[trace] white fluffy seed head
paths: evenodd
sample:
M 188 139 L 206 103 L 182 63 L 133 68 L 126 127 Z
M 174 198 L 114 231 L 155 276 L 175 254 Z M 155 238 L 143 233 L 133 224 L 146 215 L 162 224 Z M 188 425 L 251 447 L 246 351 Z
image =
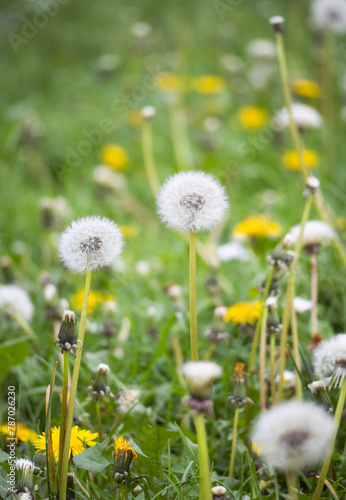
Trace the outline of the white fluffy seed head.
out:
M 222 496 L 226 494 L 227 492 L 226 488 L 222 486 L 215 486 L 211 489 L 211 493 L 217 497 L 218 496 Z
M 71 271 L 83 273 L 89 270 L 103 269 L 111 264 L 121 253 L 123 246 L 123 236 L 121 231 L 117 225 L 109 219 L 96 216 L 88 216 L 72 222 L 61 235 L 58 245 L 60 257 L 66 267 Z
M 211 390 L 213 381 L 221 375 L 222 371 L 221 367 L 215 363 L 208 361 L 190 361 L 192 362 L 185 363 L 182 368 L 182 374 L 186 377 L 188 388 L 190 395 L 206 399 L 210 397 Z
M 333 339 L 323 340 L 313 352 L 313 364 L 315 373 L 323 380 L 329 381 L 329 387 L 340 386 L 346 377 L 346 333 L 336 335 Z
M 269 19 L 269 23 L 274 26 L 280 25 L 284 23 L 285 21 L 285 20 L 282 16 L 276 15 L 278 16 L 274 16 Z
M 4 309 L 4 312 L 10 315 L 18 315 L 27 321 L 30 321 L 33 315 L 34 307 L 26 291 L 19 287 L 15 285 L 2 285 L 0 288 L 0 309 Z
M 261 456 L 268 464 L 276 469 L 288 471 L 293 470 L 300 470 L 307 466 L 313 465 L 321 461 L 326 452 L 334 430 L 334 421 L 325 411 L 315 404 L 293 400 L 279 405 L 262 414 L 256 424 L 253 432 L 252 439 L 259 447 Z
M 112 189 L 116 190 L 120 190 L 126 188 L 126 181 L 123 175 L 118 172 L 112 171 L 108 166 L 104 165 L 100 165 L 94 170 L 93 177 L 94 181 L 101 186 Z
M 110 369 L 108 365 L 106 364 L 100 363 L 102 364 L 99 364 L 97 368 L 97 372 L 106 374 L 108 375 L 110 371 Z
M 322 118 L 320 114 L 315 109 L 310 106 L 300 103 L 292 103 L 292 111 L 294 120 L 297 126 L 303 129 L 308 128 L 318 128 L 322 126 Z M 275 124 L 279 130 L 281 130 L 288 127 L 290 122 L 289 114 L 286 107 L 284 108 L 276 114 L 275 120 Z
M 117 398 L 118 406 L 120 413 L 124 414 L 128 411 L 138 402 L 140 393 L 137 389 L 129 388 L 131 389 L 122 389 L 119 393 Z
M 301 297 L 295 297 L 293 301 L 293 305 L 294 309 L 297 313 L 302 313 L 311 310 L 313 305 L 312 301 L 308 300 Z
M 34 466 L 33 462 L 26 459 L 17 459 L 16 462 L 16 466 L 17 470 L 34 470 Z
M 259 59 L 269 60 L 276 57 L 276 48 L 275 44 L 272 40 L 264 39 L 255 39 L 248 44 L 246 49 L 248 54 L 252 57 Z
M 314 0 L 311 7 L 312 9 L 312 17 L 315 24 L 318 28 L 325 28 L 337 33 L 341 34 L 346 32 L 346 0 Z
M 314 221 L 309 221 L 305 224 L 303 233 L 302 244 L 304 247 L 314 245 L 324 245 L 328 243 L 335 238 L 335 234 L 333 229 L 330 225 L 325 222 L 317 220 L 312 220 Z M 297 225 L 290 229 L 290 235 L 294 244 L 296 244 L 298 240 L 300 232 L 300 225 Z
M 200 171 L 189 171 L 176 174 L 167 180 L 160 190 L 157 202 L 158 212 L 160 218 L 167 226 L 176 231 L 181 232 L 186 232 L 188 231 L 197 232 L 205 230 L 209 230 L 221 222 L 228 208 L 228 198 L 224 188 L 221 185 L 213 176 Z
M 265 303 L 266 307 L 270 309 L 276 309 L 277 307 L 277 297 L 275 296 L 271 296 L 269 297 L 268 297 Z

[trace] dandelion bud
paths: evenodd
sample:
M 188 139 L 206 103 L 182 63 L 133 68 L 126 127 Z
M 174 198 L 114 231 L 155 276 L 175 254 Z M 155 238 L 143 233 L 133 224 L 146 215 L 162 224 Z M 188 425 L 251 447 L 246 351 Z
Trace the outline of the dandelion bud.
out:
M 270 297 L 266 300 L 267 314 L 267 329 L 268 333 L 273 333 L 280 332 L 281 328 L 281 324 L 278 316 L 277 309 L 277 297 Z
M 332 413 L 333 409 L 332 408 L 332 404 L 329 396 L 327 392 L 325 383 L 321 380 L 317 381 L 315 381 L 308 385 L 308 387 L 315 397 L 317 403 L 321 404 L 325 409 L 328 413 Z
M 76 326 L 77 320 L 74 311 L 66 310 L 63 315 L 62 321 L 58 336 L 56 339 L 56 344 L 61 350 L 61 352 L 66 351 L 70 352 L 74 355 L 73 349 L 77 348 L 77 333 Z
M 284 34 L 284 30 L 283 26 L 282 26 L 285 21 L 285 19 L 281 16 L 277 16 L 274 16 L 269 19 L 269 25 L 270 23 L 273 27 L 275 33 L 279 33 Z
M 251 404 L 253 403 L 251 399 L 246 397 L 246 387 L 243 369 L 244 369 L 244 363 L 239 362 L 235 364 L 234 381 L 234 391 L 232 396 L 228 397 L 228 400 L 232 407 L 236 407 L 243 408 L 247 404 Z
M 38 452 L 34 454 L 32 461 L 34 465 L 34 474 L 38 476 L 43 476 L 46 468 L 46 458 L 45 454 Z
M 216 486 L 211 489 L 212 496 L 212 500 L 228 500 L 227 491 L 225 487 L 221 486 Z
M 212 404 L 211 400 L 212 384 L 216 378 L 220 377 L 222 371 L 220 366 L 212 362 L 206 361 L 190 361 L 192 362 L 185 363 L 182 368 L 182 372 L 186 379 L 189 393 L 190 396 L 189 403 L 190 408 L 196 412 L 197 414 L 202 413 L 212 416 Z
M 114 446 L 113 456 L 114 464 L 114 473 L 113 478 L 115 483 L 119 484 L 127 479 L 132 461 L 136 459 L 137 455 L 129 442 L 121 436 L 121 437 L 115 439 Z
M 67 483 L 66 496 L 66 500 L 75 500 L 74 481 L 74 474 L 72 473 L 68 473 L 67 476 Z
M 89 394 L 92 399 L 99 400 L 103 398 L 107 394 L 111 394 L 110 388 L 107 385 L 107 378 L 111 368 L 106 364 L 99 364 L 97 368 L 97 372 L 94 380 L 92 386 L 89 387 Z
M 19 492 L 25 492 L 33 490 L 33 479 L 34 465 L 31 461 L 24 459 L 18 459 L 16 462 L 16 467 L 18 471 L 18 480 L 16 486 L 16 490 Z

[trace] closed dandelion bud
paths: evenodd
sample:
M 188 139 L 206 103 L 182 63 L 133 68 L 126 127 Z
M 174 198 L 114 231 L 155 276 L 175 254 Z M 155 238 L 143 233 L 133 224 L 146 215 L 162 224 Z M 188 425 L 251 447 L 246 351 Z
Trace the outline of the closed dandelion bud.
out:
M 46 468 L 46 455 L 42 453 L 39 452 L 34 454 L 32 461 L 34 465 L 34 474 L 38 476 L 43 476 Z
M 190 361 L 192 362 L 185 363 L 182 368 L 182 372 L 185 377 L 187 382 L 188 390 L 190 396 L 189 403 L 190 408 L 198 414 L 204 413 L 211 417 L 213 413 L 211 397 L 213 381 L 220 376 L 222 371 L 220 366 L 212 362 L 206 361 Z
M 66 496 L 66 500 L 75 500 L 74 483 L 74 474 L 72 473 L 68 473 L 67 476 L 67 483 Z
M 308 385 L 308 387 L 313 394 L 316 400 L 316 402 L 322 405 L 328 413 L 332 413 L 333 410 L 331 401 L 326 388 L 325 382 L 321 380 L 319 381 L 315 381 Z
M 319 180 L 315 177 L 313 176 L 309 176 L 311 177 L 308 177 L 305 184 L 305 188 L 303 194 L 304 198 L 308 198 L 310 196 L 315 195 L 319 188 L 320 184 Z
M 228 500 L 227 491 L 225 487 L 221 486 L 216 486 L 211 489 L 212 496 L 212 500 Z
M 111 368 L 106 364 L 99 364 L 95 378 L 93 382 L 92 386 L 89 387 L 89 394 L 92 399 L 99 400 L 103 398 L 107 394 L 111 394 L 110 388 L 107 385 L 107 378 Z
M 118 484 L 122 482 L 128 478 L 131 464 L 137 457 L 136 453 L 129 442 L 121 436 L 121 437 L 115 439 L 114 446 L 113 456 L 114 464 L 114 471 L 113 478 L 115 483 Z
M 33 483 L 34 463 L 28 460 L 24 459 L 18 459 L 16 462 L 16 467 L 18 471 L 18 480 L 16 486 L 16 490 L 19 492 L 25 492 L 33 490 Z
M 267 317 L 267 329 L 268 333 L 275 333 L 280 332 L 282 326 L 279 319 L 277 311 L 277 297 L 269 297 L 266 302 L 267 312 L 268 310 Z
M 56 344 L 61 350 L 61 352 L 66 351 L 70 352 L 74 355 L 73 349 L 77 347 L 77 333 L 76 326 L 77 320 L 74 311 L 66 310 L 63 315 L 62 321 L 58 336 L 56 339 Z
M 253 403 L 251 399 L 246 397 L 246 386 L 243 369 L 244 369 L 244 363 L 239 362 L 235 364 L 234 381 L 234 391 L 232 396 L 228 397 L 228 400 L 232 407 L 236 407 L 243 408 L 247 404 L 251 404 Z

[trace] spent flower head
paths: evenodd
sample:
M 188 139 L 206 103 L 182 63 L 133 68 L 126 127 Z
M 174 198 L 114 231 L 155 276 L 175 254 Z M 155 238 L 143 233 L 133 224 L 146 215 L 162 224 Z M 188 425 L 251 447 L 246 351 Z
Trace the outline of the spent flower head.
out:
M 332 227 L 327 223 L 323 221 L 315 220 L 306 222 L 304 227 L 302 239 L 302 244 L 306 251 L 310 253 L 318 253 L 321 246 L 325 245 L 335 238 L 335 233 Z M 295 226 L 290 229 L 290 233 L 291 239 L 294 245 L 297 243 L 300 234 L 301 228 L 300 224 Z
M 198 232 L 205 230 L 209 230 L 221 222 L 228 208 L 228 198 L 225 190 L 217 180 L 212 176 L 200 171 L 190 171 L 186 172 L 181 172 L 169 178 L 161 188 L 159 194 L 157 202 L 158 212 L 160 218 L 167 226 L 176 231 L 181 232 L 191 231 Z
M 316 464 L 324 457 L 334 430 L 334 421 L 322 408 L 312 403 L 291 400 L 272 408 L 261 415 L 255 426 L 252 438 L 259 448 L 261 456 L 268 465 L 277 469 L 287 471 L 298 470 Z
M 26 291 L 18 286 L 14 285 L 2 285 L 0 288 L 0 309 L 3 309 L 4 312 L 10 316 L 14 315 L 18 315 L 27 321 L 30 321 L 33 315 L 34 307 Z
M 346 334 L 342 333 L 337 335 L 333 338 L 321 342 L 313 352 L 313 364 L 316 375 L 327 382 L 329 388 L 340 387 L 346 377 Z
M 59 252 L 61 259 L 67 268 L 75 272 L 83 273 L 89 270 L 101 270 L 107 267 L 120 255 L 123 245 L 123 239 L 122 232 L 116 224 L 107 218 L 102 218 L 98 216 L 88 216 L 72 222 L 61 235 L 58 246 Z

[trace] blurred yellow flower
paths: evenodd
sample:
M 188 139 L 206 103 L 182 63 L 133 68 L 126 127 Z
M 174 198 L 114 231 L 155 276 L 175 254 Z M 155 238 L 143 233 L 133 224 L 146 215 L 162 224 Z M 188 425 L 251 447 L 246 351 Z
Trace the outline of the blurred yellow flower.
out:
M 261 454 L 261 449 L 259 445 L 254 441 L 252 441 L 252 447 L 251 445 L 252 450 L 256 455 L 260 456 Z
M 93 447 L 96 443 L 95 441 L 98 437 L 98 433 L 93 434 L 88 430 L 78 429 L 78 426 L 74 426 L 71 431 L 71 437 L 70 444 L 69 457 L 72 456 L 80 454 L 88 446 Z M 52 441 L 54 456 L 58 462 L 59 456 L 59 449 L 60 427 L 52 429 Z M 45 452 L 46 448 L 46 441 L 45 434 L 43 431 L 42 435 L 36 435 L 34 446 L 37 451 L 41 451 Z
M 196 77 L 191 80 L 191 85 L 192 89 L 201 94 L 215 94 L 223 92 L 226 88 L 225 80 L 219 76 L 210 76 L 205 76 Z
M 234 228 L 233 233 L 236 234 L 241 234 L 256 238 L 276 237 L 280 235 L 282 231 L 282 226 L 277 223 L 272 221 L 263 215 L 255 215 L 249 217 L 240 223 Z
M 341 230 L 345 230 L 346 228 L 346 217 L 344 216 L 340 216 L 339 218 L 338 216 L 335 222 L 336 227 Z
M 261 313 L 262 305 L 262 301 L 257 301 L 253 302 L 240 302 L 235 304 L 228 309 L 226 314 L 224 317 L 224 321 L 227 322 L 232 321 L 236 325 L 243 323 L 246 323 L 250 325 L 254 324 L 259 318 Z
M 250 130 L 254 130 L 260 128 L 266 124 L 268 115 L 265 109 L 255 107 L 247 106 L 241 108 L 239 112 L 239 116 L 241 123 L 243 127 Z
M 102 301 L 102 296 L 101 292 L 95 292 L 91 290 L 89 294 L 89 299 L 88 303 L 87 314 L 93 313 L 95 309 Z M 81 311 L 83 303 L 84 297 L 84 289 L 80 289 L 70 297 L 70 301 L 72 309 L 75 310 Z
M 125 150 L 122 146 L 114 144 L 110 144 L 105 146 L 102 150 L 102 162 L 106 165 L 115 170 L 125 170 L 128 162 L 128 156 Z
M 130 238 L 138 236 L 139 232 L 139 228 L 135 225 L 119 225 L 119 227 L 121 230 L 123 234 L 124 238 Z
M 144 119 L 140 110 L 131 110 L 128 115 L 128 122 L 134 127 L 140 127 L 143 123 Z
M 162 91 L 169 92 L 175 91 L 184 89 L 183 88 L 183 83 L 181 77 L 173 73 L 167 73 L 169 72 L 165 73 L 159 73 L 155 78 L 155 82 L 157 86 L 158 89 Z
M 284 153 L 283 162 L 286 167 L 292 170 L 300 170 L 301 166 L 298 154 L 295 150 L 291 150 Z M 303 150 L 303 158 L 304 162 L 308 167 L 313 168 L 317 167 L 319 162 L 319 158 L 317 153 L 312 150 Z
M 8 424 L 6 423 L 0 426 L 0 434 L 7 436 L 10 436 L 14 438 L 14 434 L 12 434 L 12 432 L 16 432 L 16 436 L 17 440 L 24 442 L 28 442 L 29 440 L 33 442 L 35 440 L 36 436 L 36 432 L 32 431 L 32 430 L 21 423 L 19 423 L 14 426 L 9 428 Z
M 300 96 L 310 98 L 316 98 L 320 97 L 321 93 L 321 91 L 319 85 L 315 82 L 310 80 L 304 79 L 294 79 L 292 82 L 292 89 L 294 93 Z

